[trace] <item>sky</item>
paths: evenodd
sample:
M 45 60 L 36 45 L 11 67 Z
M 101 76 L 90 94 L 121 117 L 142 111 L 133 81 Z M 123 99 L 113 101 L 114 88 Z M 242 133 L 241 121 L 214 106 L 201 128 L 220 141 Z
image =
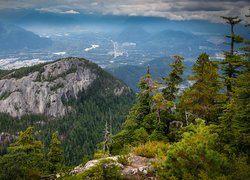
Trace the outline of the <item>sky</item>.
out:
M 142 16 L 163 17 L 167 19 L 174 20 L 207 20 L 215 22 L 220 22 L 221 20 L 220 16 L 238 16 L 243 19 L 245 19 L 245 15 L 250 13 L 249 9 L 250 7 L 250 0 L 0 0 L 0 9 L 34 9 L 41 12 L 45 12 L 65 14 L 80 14 L 84 13 L 93 14 L 114 15 L 137 16 Z

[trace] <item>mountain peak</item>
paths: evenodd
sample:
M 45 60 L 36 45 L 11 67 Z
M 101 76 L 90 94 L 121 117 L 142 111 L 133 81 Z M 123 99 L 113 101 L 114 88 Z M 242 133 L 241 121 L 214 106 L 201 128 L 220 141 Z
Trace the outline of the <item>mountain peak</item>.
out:
M 130 92 L 130 89 L 122 82 L 116 79 L 95 64 L 82 58 L 69 57 L 52 62 L 8 71 L 0 71 L 0 112 L 7 113 L 14 117 L 20 117 L 26 114 L 41 114 L 52 117 L 58 117 L 63 116 L 68 112 L 73 110 L 67 104 L 66 102 L 73 98 L 77 99 L 80 94 L 88 91 L 90 87 L 97 85 L 103 87 L 92 93 L 100 92 L 104 96 L 112 95 L 113 96 L 119 96 Z

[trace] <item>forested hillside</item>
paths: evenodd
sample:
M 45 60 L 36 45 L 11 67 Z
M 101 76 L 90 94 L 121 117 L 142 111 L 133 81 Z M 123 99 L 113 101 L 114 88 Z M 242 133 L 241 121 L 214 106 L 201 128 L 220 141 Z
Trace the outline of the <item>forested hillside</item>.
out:
M 55 111 L 60 110 L 60 101 L 67 110 L 65 115 L 55 117 L 44 114 L 36 114 L 35 110 L 19 117 L 12 117 L 11 114 L 4 113 L 0 113 L 0 129 L 3 134 L 0 139 L 1 151 L 2 155 L 6 153 L 6 147 L 9 143 L 14 141 L 17 136 L 19 131 L 23 131 L 30 126 L 34 127 L 34 133 L 36 138 L 43 141 L 45 148 L 47 152 L 52 133 L 58 131 L 58 136 L 61 141 L 64 154 L 64 163 L 69 165 L 81 163 L 83 158 L 91 158 L 95 149 L 97 144 L 102 141 L 105 121 L 112 119 L 112 124 L 113 132 L 116 133 L 120 130 L 122 123 L 134 99 L 134 93 L 122 82 L 117 80 L 111 75 L 100 68 L 95 64 L 83 59 L 75 58 L 67 58 L 58 61 L 10 71 L 1 71 L 2 80 L 6 85 L 8 80 L 13 80 L 13 83 L 18 82 L 23 82 L 25 78 L 29 77 L 38 72 L 41 72 L 34 80 L 30 77 L 31 84 L 20 85 L 17 83 L 18 88 L 14 85 L 15 90 L 8 86 L 5 91 L 1 89 L 2 94 L 0 99 L 1 105 L 11 97 L 10 103 L 18 105 L 18 97 L 13 93 L 22 93 L 21 103 L 24 103 L 27 107 L 31 104 L 34 108 L 38 105 L 37 100 L 33 105 L 32 96 L 33 91 L 37 91 L 35 96 L 40 97 L 39 93 L 43 91 L 48 94 L 50 100 L 45 103 L 47 109 L 44 112 L 55 109 Z M 81 67 L 87 68 L 92 72 L 93 76 L 98 78 L 90 80 L 92 83 L 85 89 L 81 91 L 75 96 L 73 91 L 71 85 L 68 86 L 67 78 L 73 77 L 75 73 L 78 80 L 72 83 L 80 90 L 81 76 L 83 76 L 83 83 L 87 74 L 80 74 L 85 71 L 80 70 Z M 51 75 L 49 79 L 42 79 L 47 71 L 51 66 L 59 65 L 61 63 L 66 65 L 70 64 L 74 65 L 61 74 L 54 77 Z M 54 94 L 63 94 L 60 99 L 53 100 Z M 29 94 L 25 95 L 25 90 L 35 88 Z M 37 82 L 41 89 L 35 90 Z M 43 94 L 41 101 L 48 98 Z M 41 80 L 37 80 L 37 77 L 41 77 Z M 57 102 L 59 105 L 53 107 Z M 124 90 L 119 92 L 118 89 Z M 64 90 L 67 94 L 62 93 Z M 26 109 L 23 105 L 21 108 Z M 46 88 L 42 89 L 43 85 Z

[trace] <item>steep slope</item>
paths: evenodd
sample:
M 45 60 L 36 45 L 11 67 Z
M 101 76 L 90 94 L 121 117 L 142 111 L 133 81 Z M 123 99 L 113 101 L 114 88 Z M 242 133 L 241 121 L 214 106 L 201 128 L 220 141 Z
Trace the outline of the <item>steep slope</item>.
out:
M 29 126 L 35 127 L 37 137 L 44 141 L 46 146 L 48 145 L 53 131 L 59 131 L 59 135 L 64 150 L 65 160 L 67 164 L 76 164 L 82 161 L 83 156 L 91 156 L 97 144 L 103 140 L 103 132 L 106 120 L 109 121 L 111 115 L 113 129 L 113 133 L 119 131 L 122 123 L 134 99 L 134 95 L 130 88 L 103 70 L 95 64 L 83 59 L 75 58 L 65 58 L 55 62 L 28 67 L 15 70 L 5 71 L 0 71 L 0 112 L 0 126 L 1 132 L 9 133 L 13 135 Z
M 77 98 L 78 94 L 83 91 L 86 91 L 91 84 L 97 79 L 103 78 L 101 69 L 89 62 L 74 58 L 69 58 L 45 65 L 38 70 L 18 78 L 11 78 L 22 70 L 15 70 L 8 73 L 0 80 L 0 112 L 8 113 L 14 117 L 18 116 L 19 117 L 28 114 L 43 114 L 47 116 L 57 117 L 65 115 L 69 109 L 63 103 L 63 101 L 67 101 L 71 98 Z M 129 88 L 117 80 L 110 79 L 107 85 L 111 85 L 110 89 L 112 89 L 114 95 L 119 95 L 129 93 Z M 104 92 L 109 90 L 104 89 Z

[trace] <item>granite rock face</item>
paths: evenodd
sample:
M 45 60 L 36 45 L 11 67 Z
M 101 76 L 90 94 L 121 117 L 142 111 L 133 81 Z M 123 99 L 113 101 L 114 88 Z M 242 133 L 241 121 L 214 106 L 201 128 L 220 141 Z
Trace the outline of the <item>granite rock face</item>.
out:
M 94 82 L 100 78 L 103 70 L 95 64 L 83 59 L 77 58 L 67 58 L 46 64 L 37 71 L 32 72 L 26 75 L 19 77 L 13 77 L 10 75 L 16 72 L 12 71 L 7 75 L 0 79 L 0 112 L 7 113 L 14 117 L 20 117 L 26 114 L 41 114 L 52 117 L 57 117 L 64 116 L 68 111 L 73 110 L 63 102 L 67 102 L 70 98 L 77 98 L 79 93 L 87 90 Z M 112 86 L 108 88 L 112 91 L 114 95 L 118 96 L 130 90 L 127 86 L 119 81 L 115 80 L 111 82 Z

